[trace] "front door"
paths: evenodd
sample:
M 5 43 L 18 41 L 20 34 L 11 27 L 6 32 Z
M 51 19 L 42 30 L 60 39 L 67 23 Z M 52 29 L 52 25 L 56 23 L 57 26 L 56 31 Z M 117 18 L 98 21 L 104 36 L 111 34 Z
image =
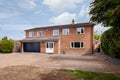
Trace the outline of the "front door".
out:
M 54 42 L 47 42 L 46 45 L 46 53 L 54 53 Z

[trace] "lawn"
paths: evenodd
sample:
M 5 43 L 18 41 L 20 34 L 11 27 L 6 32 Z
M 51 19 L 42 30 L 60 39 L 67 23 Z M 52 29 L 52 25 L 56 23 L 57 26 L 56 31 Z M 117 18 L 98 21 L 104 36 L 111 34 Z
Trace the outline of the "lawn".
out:
M 0 80 L 120 80 L 120 74 L 115 74 L 103 73 L 93 72 L 89 72 L 78 70 L 57 70 L 43 69 L 38 67 L 28 66 L 12 66 L 10 67 L 1 68 L 0 71 Z
M 66 71 L 65 69 L 65 72 L 72 74 L 76 77 L 74 78 L 82 78 L 84 80 L 120 80 L 120 74 L 115 74 L 105 73 L 91 72 L 87 71 L 75 70 L 68 70 Z

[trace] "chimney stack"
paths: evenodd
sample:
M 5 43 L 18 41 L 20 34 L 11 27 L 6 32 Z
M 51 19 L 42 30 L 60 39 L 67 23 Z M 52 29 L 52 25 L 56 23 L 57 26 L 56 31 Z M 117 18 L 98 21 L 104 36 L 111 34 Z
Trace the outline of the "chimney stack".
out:
M 72 18 L 72 24 L 76 23 L 75 22 L 74 18 L 73 20 Z

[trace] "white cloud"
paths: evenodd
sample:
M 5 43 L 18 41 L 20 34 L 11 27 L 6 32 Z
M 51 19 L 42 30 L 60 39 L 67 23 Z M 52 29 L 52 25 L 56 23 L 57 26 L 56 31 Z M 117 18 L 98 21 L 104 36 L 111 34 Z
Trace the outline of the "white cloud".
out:
M 3 1 L 0 0 L 0 19 L 4 19 L 12 17 L 17 16 L 23 13 L 24 11 L 31 10 L 37 6 L 37 3 L 36 5 L 35 0 L 20 0 L 16 1 L 16 0 L 7 1 L 3 0 Z
M 72 23 L 72 19 L 76 19 L 76 14 L 68 13 L 69 12 L 65 12 L 61 14 L 60 15 L 50 19 L 49 21 L 55 24 L 65 24 Z
M 89 18 L 88 10 L 89 12 L 88 7 L 86 7 L 83 5 L 80 11 L 78 16 L 79 18 L 83 18 L 84 17 Z
M 36 7 L 37 5 L 35 2 L 35 0 L 20 0 L 20 3 L 19 1 L 18 6 L 21 8 L 28 9 L 32 9 Z
M 72 9 L 76 7 L 77 7 L 78 2 L 79 3 L 81 3 L 85 0 L 43 0 L 43 4 L 48 6 L 50 9 L 51 10 L 57 12 L 55 11 L 59 12 L 57 11 L 62 11 L 66 9 Z
M 99 24 L 97 25 L 95 25 L 94 30 L 94 32 L 98 32 L 96 33 L 100 34 L 102 33 L 111 27 L 104 27 L 103 25 Z
M 5 10 L 10 10 L 8 9 L 13 10 L 27 9 L 32 9 L 36 7 L 37 5 L 35 1 L 36 0 L 17 0 L 19 1 L 15 0 L 6 1 L 4 0 L 2 1 L 0 0 L 0 9 Z

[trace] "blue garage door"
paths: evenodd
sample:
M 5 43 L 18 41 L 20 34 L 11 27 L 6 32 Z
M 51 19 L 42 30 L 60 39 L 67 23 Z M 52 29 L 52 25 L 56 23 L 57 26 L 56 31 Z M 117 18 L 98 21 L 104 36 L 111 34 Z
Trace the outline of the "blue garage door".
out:
M 32 42 L 28 43 L 25 43 L 23 44 L 24 48 L 24 52 L 40 52 L 40 43 L 38 42 Z

